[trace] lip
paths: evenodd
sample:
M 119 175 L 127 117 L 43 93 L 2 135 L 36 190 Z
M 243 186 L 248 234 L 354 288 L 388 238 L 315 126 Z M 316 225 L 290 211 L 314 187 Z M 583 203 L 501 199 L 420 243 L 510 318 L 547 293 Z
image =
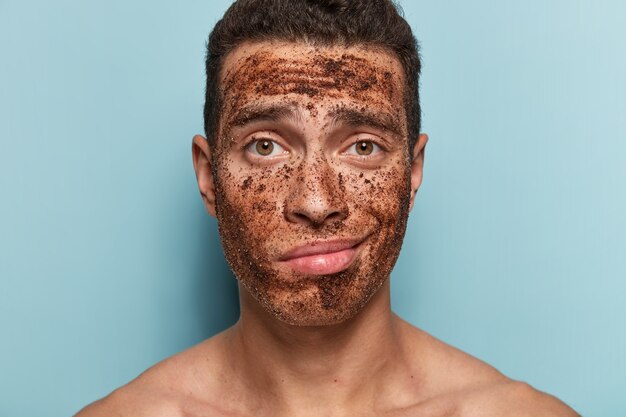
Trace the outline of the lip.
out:
M 286 264 L 292 269 L 298 272 L 310 275 L 321 275 L 337 273 L 348 268 L 353 262 L 358 252 L 358 248 L 364 239 L 340 239 L 342 240 L 323 241 L 315 242 L 311 244 L 299 246 L 288 251 L 279 258 L 279 262 Z

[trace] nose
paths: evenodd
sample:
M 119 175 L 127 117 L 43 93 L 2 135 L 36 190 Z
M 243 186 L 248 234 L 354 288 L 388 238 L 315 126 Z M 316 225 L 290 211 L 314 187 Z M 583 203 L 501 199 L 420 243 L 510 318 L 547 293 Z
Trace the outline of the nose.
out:
M 348 216 L 348 209 L 344 194 L 341 174 L 335 171 L 328 163 L 325 158 L 321 158 L 311 163 L 303 162 L 299 168 L 300 174 L 295 180 L 295 184 L 291 189 L 284 207 L 286 219 L 291 222 L 319 228 L 340 222 Z

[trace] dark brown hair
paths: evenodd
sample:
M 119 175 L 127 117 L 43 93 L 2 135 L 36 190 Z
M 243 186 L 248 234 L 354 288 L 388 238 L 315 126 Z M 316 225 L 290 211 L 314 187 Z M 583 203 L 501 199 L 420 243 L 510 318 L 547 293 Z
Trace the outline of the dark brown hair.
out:
M 221 99 L 219 87 L 219 74 L 226 55 L 244 42 L 280 40 L 295 42 L 300 41 L 320 45 L 368 45 L 382 48 L 395 54 L 402 65 L 405 75 L 405 101 L 410 151 L 417 139 L 421 125 L 418 85 L 421 66 L 417 42 L 407 22 L 400 14 L 398 6 L 392 0 L 239 0 L 232 4 L 209 35 L 206 60 L 206 87 L 204 113 L 204 127 L 209 143 L 214 144 L 221 108 Z

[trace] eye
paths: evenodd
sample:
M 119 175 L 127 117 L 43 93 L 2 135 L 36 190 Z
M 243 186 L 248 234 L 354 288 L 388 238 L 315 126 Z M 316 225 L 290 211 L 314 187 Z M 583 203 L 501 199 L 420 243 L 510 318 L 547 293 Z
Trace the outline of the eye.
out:
M 360 140 L 351 145 L 346 152 L 348 154 L 362 156 L 366 157 L 377 153 L 381 151 L 381 147 L 372 141 L 368 140 Z
M 267 139 L 258 139 L 260 140 L 255 140 L 250 143 L 246 149 L 254 155 L 267 157 L 268 156 L 276 156 L 285 152 L 285 150 L 278 144 L 275 141 Z

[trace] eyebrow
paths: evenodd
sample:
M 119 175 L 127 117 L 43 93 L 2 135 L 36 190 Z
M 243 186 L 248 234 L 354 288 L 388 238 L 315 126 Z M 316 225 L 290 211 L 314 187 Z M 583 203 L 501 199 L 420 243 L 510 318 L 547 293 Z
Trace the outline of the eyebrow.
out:
M 235 115 L 232 119 L 230 125 L 240 127 L 254 122 L 265 121 L 278 121 L 283 119 L 292 118 L 301 119 L 301 114 L 297 110 L 295 104 L 283 104 L 269 105 L 258 104 L 242 107 Z
M 347 125 L 352 127 L 367 126 L 381 130 L 391 132 L 394 136 L 402 137 L 405 135 L 398 125 L 397 118 L 390 113 L 383 111 L 376 112 L 366 111 L 349 108 L 341 108 L 331 111 L 329 115 L 331 123 L 337 125 Z M 253 104 L 240 108 L 238 112 L 234 115 L 229 124 L 231 126 L 241 127 L 251 123 L 265 121 L 276 122 L 286 119 L 293 119 L 302 120 L 302 114 L 298 107 L 297 103 L 288 103 L 286 104 Z
M 387 112 L 372 112 L 346 108 L 343 108 L 332 111 L 330 114 L 332 124 L 345 124 L 352 127 L 365 126 L 369 126 L 380 130 L 393 132 L 392 134 L 402 137 L 404 134 L 398 125 L 396 118 Z

